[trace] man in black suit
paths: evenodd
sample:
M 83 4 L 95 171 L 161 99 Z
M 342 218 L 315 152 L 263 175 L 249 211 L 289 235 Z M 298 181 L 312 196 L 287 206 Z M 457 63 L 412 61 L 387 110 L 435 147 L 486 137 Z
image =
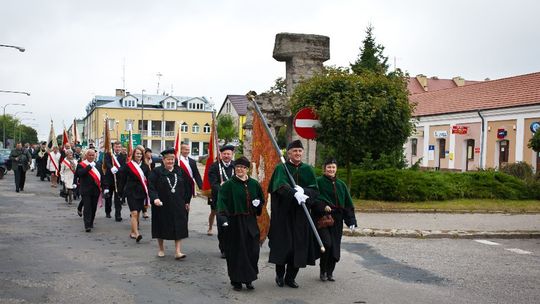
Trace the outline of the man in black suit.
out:
M 105 196 L 105 212 L 107 218 L 112 218 L 110 214 L 112 210 L 112 202 L 114 199 L 115 216 L 115 220 L 118 222 L 122 221 L 121 213 L 122 205 L 122 201 L 120 197 L 120 194 L 115 187 L 120 185 L 115 185 L 119 182 L 117 180 L 115 184 L 116 175 L 120 168 L 120 167 L 125 165 L 126 161 L 126 155 L 121 153 L 122 147 L 120 141 L 115 141 L 113 144 L 113 155 L 112 157 L 110 153 L 104 154 L 104 161 L 106 169 L 105 176 L 110 191 L 108 195 Z M 113 157 L 116 159 L 113 162 Z
M 184 170 L 190 176 L 192 180 L 191 182 L 193 186 L 191 190 L 192 190 L 192 197 L 196 195 L 194 186 L 194 182 L 200 190 L 202 187 L 202 179 L 200 174 L 197 168 L 197 165 L 195 160 L 189 157 L 190 152 L 190 148 L 188 144 L 182 143 L 180 153 L 181 151 L 180 161 L 181 161 L 180 165 Z
M 218 194 L 222 184 L 231 178 L 234 174 L 234 161 L 232 160 L 234 155 L 234 146 L 230 145 L 225 145 L 220 150 L 220 156 L 221 160 L 219 162 L 215 162 L 210 166 L 208 176 L 211 186 L 212 194 L 211 203 L 210 203 L 212 210 L 215 210 L 218 199 Z M 227 219 L 225 216 L 217 214 L 218 240 L 222 258 L 225 258 L 224 243 L 226 228 L 228 226 Z M 211 228 L 209 232 L 210 235 Z
M 90 148 L 86 153 L 86 159 L 78 164 L 75 173 L 78 178 L 80 185 L 81 202 L 83 203 L 83 215 L 85 231 L 90 233 L 93 226 L 101 190 L 105 196 L 109 193 L 107 183 L 103 176 L 103 172 L 101 168 L 101 163 L 95 163 L 96 156 L 96 152 Z

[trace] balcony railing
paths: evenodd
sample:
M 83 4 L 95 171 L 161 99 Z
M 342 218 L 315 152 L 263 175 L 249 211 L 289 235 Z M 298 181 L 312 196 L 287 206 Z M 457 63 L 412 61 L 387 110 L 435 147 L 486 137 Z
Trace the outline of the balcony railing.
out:
M 165 137 L 174 137 L 175 135 L 175 131 L 165 131 Z
M 158 137 L 162 136 L 162 134 L 161 130 L 152 130 L 151 132 L 152 136 L 156 136 Z

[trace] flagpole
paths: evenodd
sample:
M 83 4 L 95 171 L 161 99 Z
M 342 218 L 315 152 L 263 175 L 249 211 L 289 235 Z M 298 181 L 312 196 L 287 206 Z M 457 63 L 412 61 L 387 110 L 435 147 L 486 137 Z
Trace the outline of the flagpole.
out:
M 286 162 L 276 141 L 268 126 L 267 122 L 255 100 L 255 96 L 248 93 L 246 96 L 252 103 L 254 106 L 254 108 L 261 120 L 267 134 L 271 141 L 274 148 L 276 152 L 280 157 L 281 162 L 289 180 L 289 181 L 294 189 L 297 185 L 289 170 L 286 165 Z M 325 248 L 317 231 L 313 221 L 309 212 L 304 202 L 300 202 L 312 230 L 320 247 L 320 251 L 323 253 L 325 252 Z
M 221 164 L 221 157 L 219 149 L 218 137 L 216 121 L 215 117 L 215 113 L 213 110 L 212 115 L 213 124 L 214 132 L 214 150 L 217 151 L 217 158 L 219 173 L 220 178 L 220 182 L 223 183 L 223 178 L 222 174 L 223 170 Z

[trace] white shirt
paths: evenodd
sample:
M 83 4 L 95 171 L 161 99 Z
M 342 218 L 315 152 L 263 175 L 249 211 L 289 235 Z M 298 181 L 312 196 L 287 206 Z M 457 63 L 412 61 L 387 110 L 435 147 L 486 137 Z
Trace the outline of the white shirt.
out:
M 180 159 L 185 165 L 189 172 L 191 178 L 192 176 L 193 178 L 193 173 L 189 163 L 189 158 L 187 157 L 181 156 Z

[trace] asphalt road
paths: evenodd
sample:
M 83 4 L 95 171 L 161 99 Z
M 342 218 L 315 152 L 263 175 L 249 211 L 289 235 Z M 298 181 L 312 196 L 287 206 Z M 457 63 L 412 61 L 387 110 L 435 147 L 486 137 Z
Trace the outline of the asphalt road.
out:
M 194 199 L 190 216 L 190 237 L 183 242 L 183 252 L 188 255 L 186 259 L 177 262 L 173 257 L 174 249 L 172 242 L 166 243 L 166 258 L 156 258 L 158 244 L 150 238 L 150 221 L 141 221 L 141 230 L 144 237 L 139 245 L 130 239 L 127 206 L 123 211 L 124 222 L 118 223 L 104 217 L 103 209 L 98 210 L 93 233 L 84 233 L 82 219 L 76 215 L 75 206 L 68 206 L 46 182 L 40 182 L 30 172 L 24 193 L 15 193 L 12 173 L 0 182 L 0 303 L 301 303 L 538 303 L 540 296 L 540 239 L 470 240 L 350 237 L 343 239 L 342 259 L 335 270 L 336 283 L 318 281 L 318 267 L 310 267 L 301 270 L 297 280 L 301 289 L 278 288 L 274 282 L 274 266 L 268 263 L 268 248 L 265 244 L 261 251 L 259 280 L 254 282 L 256 290 L 236 292 L 230 287 L 224 260 L 219 258 L 216 236 L 206 236 L 206 224 L 209 208 L 203 199 Z

